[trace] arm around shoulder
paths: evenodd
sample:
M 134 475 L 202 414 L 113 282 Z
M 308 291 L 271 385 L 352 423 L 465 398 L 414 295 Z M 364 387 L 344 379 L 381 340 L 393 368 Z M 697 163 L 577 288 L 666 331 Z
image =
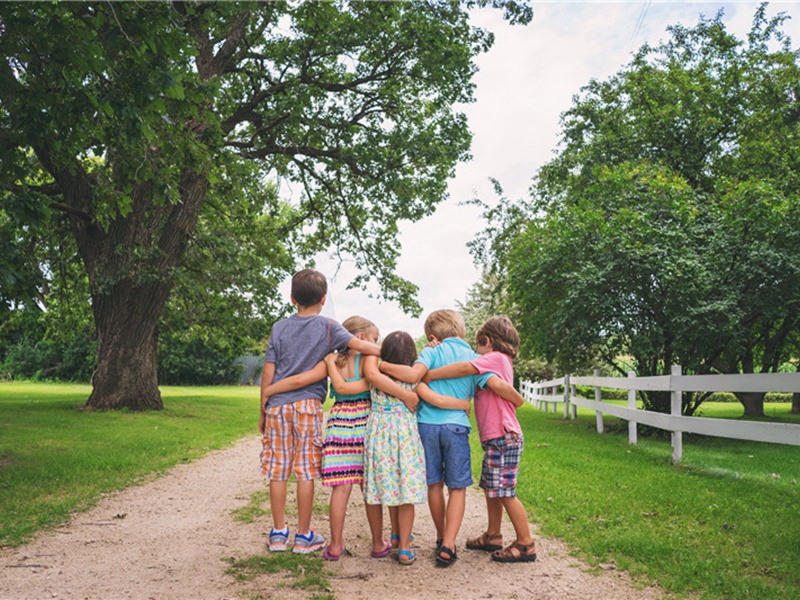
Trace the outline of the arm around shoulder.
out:
M 524 398 L 512 385 L 495 375 L 490 378 L 487 383 L 487 387 L 493 391 L 499 396 L 513 405 L 517 408 L 521 407 L 525 402 Z

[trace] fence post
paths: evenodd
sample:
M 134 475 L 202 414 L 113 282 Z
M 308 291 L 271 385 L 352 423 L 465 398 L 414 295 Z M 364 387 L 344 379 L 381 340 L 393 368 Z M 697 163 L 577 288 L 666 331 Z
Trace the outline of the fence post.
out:
M 681 461 L 682 455 L 682 431 L 671 431 L 672 461 L 675 466 Z M 674 383 L 670 379 L 671 401 L 671 409 L 670 414 L 673 416 L 680 416 L 682 412 L 682 394 L 680 390 L 672 390 Z M 671 378 L 680 377 L 682 373 L 682 367 L 679 365 L 673 365 L 671 368 Z
M 575 420 L 577 417 L 577 405 L 573 403 L 571 405 L 571 420 Z M 571 390 L 571 397 L 576 397 L 577 395 L 576 387 L 574 384 L 570 384 Z
M 596 425 L 598 433 L 603 433 L 604 429 L 603 418 L 603 413 L 597 410 L 596 415 Z M 594 391 L 595 401 L 600 402 L 602 401 L 601 394 L 601 388 L 598 386 L 594 386 Z M 599 377 L 599 369 L 594 369 L 593 373 L 594 377 Z
M 566 374 L 564 378 L 565 379 L 564 386 L 564 405 L 563 418 L 567 419 L 569 415 L 570 397 L 571 390 L 570 387 L 570 375 Z
M 638 433 L 637 428 L 637 422 L 632 419 L 628 421 L 629 444 L 633 445 L 637 444 Z M 632 410 L 636 409 L 636 389 L 628 389 L 627 407 Z M 628 371 L 628 378 L 631 379 L 636 377 L 636 373 L 633 371 Z

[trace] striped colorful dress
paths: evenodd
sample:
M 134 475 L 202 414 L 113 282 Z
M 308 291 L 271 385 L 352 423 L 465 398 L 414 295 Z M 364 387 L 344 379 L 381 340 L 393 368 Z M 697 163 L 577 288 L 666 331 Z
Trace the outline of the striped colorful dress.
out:
M 332 388 L 331 392 L 334 402 L 327 421 L 323 443 L 322 482 L 324 486 L 334 486 L 344 484 L 362 484 L 364 480 L 364 441 L 367 421 L 369 416 L 371 403 L 369 391 L 354 395 L 338 395 Z M 355 367 L 356 377 L 345 380 L 349 382 L 360 380 L 360 352 L 356 356 Z

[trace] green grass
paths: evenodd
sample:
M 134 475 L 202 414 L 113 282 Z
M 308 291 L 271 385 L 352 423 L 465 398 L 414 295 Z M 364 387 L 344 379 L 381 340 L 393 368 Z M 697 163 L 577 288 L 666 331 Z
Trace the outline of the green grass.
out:
M 285 573 L 289 575 L 288 585 L 293 588 L 298 588 L 309 591 L 330 592 L 330 584 L 328 578 L 328 572 L 323 568 L 324 564 L 323 558 L 319 553 L 303 555 L 290 552 L 251 556 L 245 559 L 229 559 L 230 566 L 226 572 L 234 577 L 240 582 L 252 581 L 260 575 L 269 574 Z
M 518 493 L 533 520 L 543 524 L 543 534 L 561 537 L 593 565 L 613 559 L 622 569 L 655 581 L 674 594 L 701 598 L 782 599 L 800 596 L 800 574 L 796 567 L 800 558 L 800 489 L 800 448 L 697 436 L 684 435 L 682 464 L 675 468 L 670 462 L 670 438 L 640 437 L 638 446 L 628 446 L 627 424 L 612 417 L 605 418 L 606 434 L 596 434 L 594 413 L 580 411 L 575 423 L 527 406 L 517 412 L 527 439 L 520 471 Z M 705 416 L 739 416 L 742 410 L 734 405 L 704 406 Z M 788 406 L 777 405 L 775 411 L 788 413 Z
M 64 523 L 73 511 L 89 507 L 104 493 L 119 489 L 183 462 L 187 462 L 256 430 L 258 391 L 252 388 L 230 387 L 182 388 L 162 387 L 165 411 L 145 413 L 87 411 L 82 407 L 90 391 L 89 386 L 24 383 L 0 383 L 0 545 L 17 545 L 27 540 L 34 531 Z

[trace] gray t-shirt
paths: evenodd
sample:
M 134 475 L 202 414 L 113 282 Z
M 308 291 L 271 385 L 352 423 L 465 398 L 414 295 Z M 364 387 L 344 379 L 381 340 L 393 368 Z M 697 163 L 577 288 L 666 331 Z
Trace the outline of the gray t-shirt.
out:
M 329 353 L 335 350 L 344 351 L 353 336 L 338 322 L 320 315 L 305 317 L 294 315 L 274 324 L 272 330 L 265 356 L 265 361 L 276 365 L 273 383 L 294 375 L 310 370 Z M 272 395 L 267 403 L 270 408 L 309 398 L 325 399 L 327 394 L 327 378 L 307 386 L 293 391 Z

